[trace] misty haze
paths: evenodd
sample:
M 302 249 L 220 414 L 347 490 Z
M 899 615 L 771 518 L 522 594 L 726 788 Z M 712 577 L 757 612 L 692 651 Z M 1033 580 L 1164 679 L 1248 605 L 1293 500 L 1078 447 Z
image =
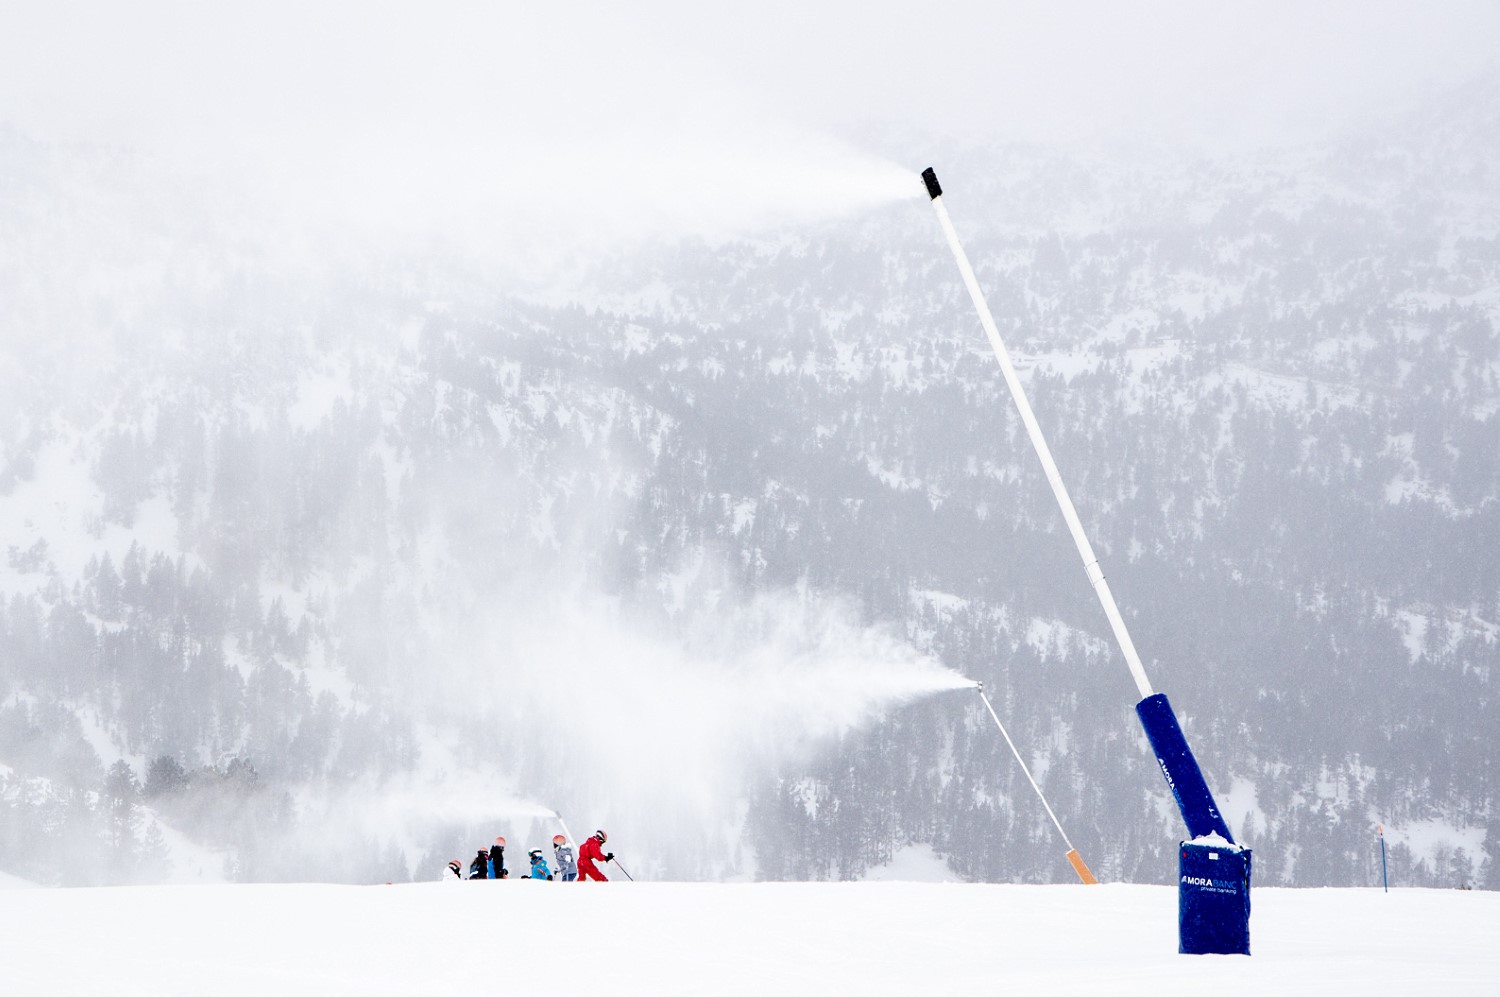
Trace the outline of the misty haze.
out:
M 1171 699 L 1235 840 L 1254 850 L 1257 886 L 1500 888 L 1500 330 L 1500 12 L 1460 3 L 1429 17 L 1400 5 L 1153 7 L 1136 19 L 1101 5 L 975 13 L 940 4 L 927 24 L 904 7 L 767 8 L 752 20 L 665 3 L 637 11 L 272 4 L 251 14 L 147 3 L 129 15 L 104 3 L 48 12 L 7 4 L 0 45 L 0 873 L 5 885 L 431 881 L 503 835 L 515 877 L 529 850 L 603 829 L 633 879 L 754 882 L 892 879 L 892 868 L 965 883 L 1076 883 L 1056 827 L 973 688 L 981 684 L 1061 826 L 1101 882 L 1174 885 L 1184 820 L 1132 709 L 1139 697 L 918 178 L 929 164 L 1146 669 Z

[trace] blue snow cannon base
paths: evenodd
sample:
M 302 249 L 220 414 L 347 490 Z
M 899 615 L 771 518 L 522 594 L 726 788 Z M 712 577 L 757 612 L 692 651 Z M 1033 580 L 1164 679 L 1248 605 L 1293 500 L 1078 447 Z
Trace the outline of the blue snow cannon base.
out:
M 1183 954 L 1250 954 L 1249 926 L 1252 852 L 1228 845 L 1181 842 L 1180 847 L 1179 899 L 1179 952 Z

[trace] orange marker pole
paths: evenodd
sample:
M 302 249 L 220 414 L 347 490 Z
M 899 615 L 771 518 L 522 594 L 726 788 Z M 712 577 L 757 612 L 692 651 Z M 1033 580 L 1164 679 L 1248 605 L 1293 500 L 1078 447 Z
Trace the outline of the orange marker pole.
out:
M 1076 849 L 1069 850 L 1066 856 L 1083 883 L 1087 885 L 1095 885 L 1097 881 Z

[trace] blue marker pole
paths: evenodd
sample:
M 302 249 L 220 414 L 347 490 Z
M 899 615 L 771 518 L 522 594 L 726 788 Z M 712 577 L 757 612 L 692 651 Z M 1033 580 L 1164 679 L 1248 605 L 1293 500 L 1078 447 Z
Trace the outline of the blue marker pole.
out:
M 1378 834 L 1380 845 L 1382 865 L 1382 876 L 1384 891 L 1388 893 L 1388 882 L 1386 856 L 1386 851 L 1383 834 L 1383 823 L 1378 825 Z

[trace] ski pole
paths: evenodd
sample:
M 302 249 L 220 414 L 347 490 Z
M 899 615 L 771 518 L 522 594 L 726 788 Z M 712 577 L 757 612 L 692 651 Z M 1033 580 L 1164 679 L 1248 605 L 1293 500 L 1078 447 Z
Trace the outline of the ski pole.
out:
M 629 881 L 634 882 L 633 876 L 631 876 L 625 868 L 617 860 L 613 858 L 609 860 L 612 864 L 616 865 Z
M 1384 891 L 1388 893 L 1388 882 L 1386 856 L 1386 851 L 1383 834 L 1383 823 L 1377 825 L 1377 831 L 1380 845 L 1382 865 L 1382 876 Z
M 1098 882 L 1084 862 L 1080 854 L 1068 838 L 1061 825 L 1008 734 L 984 691 L 981 681 L 975 683 L 980 696 L 1021 768 L 1064 842 L 1068 846 L 1067 858 L 1082 882 L 1087 886 Z

